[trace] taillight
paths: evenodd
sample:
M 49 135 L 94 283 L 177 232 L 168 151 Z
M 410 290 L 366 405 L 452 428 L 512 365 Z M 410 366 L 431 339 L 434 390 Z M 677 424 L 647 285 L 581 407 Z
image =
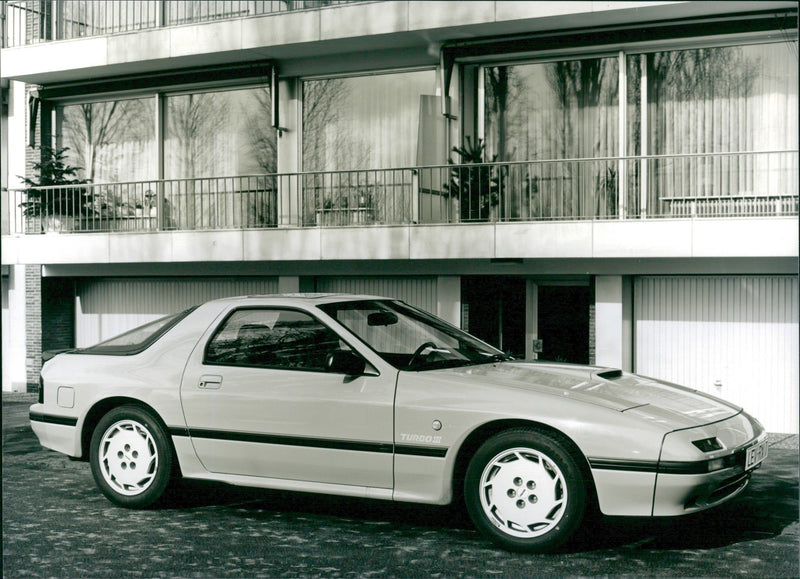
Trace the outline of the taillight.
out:
M 44 382 L 43 378 L 40 373 L 39 380 L 38 404 L 43 404 L 44 402 Z

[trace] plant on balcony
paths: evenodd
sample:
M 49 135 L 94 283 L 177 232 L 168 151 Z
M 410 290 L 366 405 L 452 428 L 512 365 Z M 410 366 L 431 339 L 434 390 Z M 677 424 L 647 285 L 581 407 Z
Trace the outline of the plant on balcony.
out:
M 485 144 L 482 139 L 478 139 L 473 143 L 468 135 L 466 146 L 458 147 L 453 147 L 452 151 L 460 156 L 460 163 L 450 169 L 450 181 L 444 187 L 451 197 L 459 200 L 460 206 L 460 217 L 462 221 L 489 221 L 491 214 L 492 208 L 498 206 L 501 176 L 496 165 L 484 165 Z M 483 164 L 477 167 L 469 167 L 468 164 Z M 489 162 L 494 163 L 497 158 L 496 154 Z M 450 159 L 449 164 L 455 164 Z
M 65 159 L 66 148 L 57 149 L 42 146 L 40 161 L 33 166 L 35 178 L 20 177 L 26 186 L 26 201 L 20 204 L 24 216 L 30 218 L 41 218 L 44 226 L 46 222 L 59 224 L 58 230 L 64 223 L 64 218 L 79 219 L 93 212 L 92 194 L 84 185 L 90 181 L 77 178 L 77 173 L 81 168 L 69 165 Z

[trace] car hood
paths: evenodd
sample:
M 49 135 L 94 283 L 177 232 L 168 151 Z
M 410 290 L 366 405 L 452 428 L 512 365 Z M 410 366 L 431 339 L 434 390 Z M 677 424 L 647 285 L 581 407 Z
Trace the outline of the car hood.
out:
M 437 371 L 451 376 L 463 382 L 479 381 L 482 385 L 522 389 L 584 402 L 635 415 L 645 420 L 662 423 L 673 428 L 692 427 L 719 421 L 739 413 L 741 409 L 727 402 L 688 388 L 610 368 L 531 362 L 505 362 Z

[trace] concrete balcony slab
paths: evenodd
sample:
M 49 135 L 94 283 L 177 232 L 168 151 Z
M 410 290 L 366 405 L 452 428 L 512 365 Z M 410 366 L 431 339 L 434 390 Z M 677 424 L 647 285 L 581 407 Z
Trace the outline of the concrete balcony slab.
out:
M 593 226 L 592 222 L 548 222 L 546 223 L 503 223 L 497 225 L 495 257 L 526 258 L 541 258 L 590 257 L 592 253 L 592 246 Z
M 173 237 L 171 233 L 163 232 L 157 233 L 134 233 L 123 235 L 108 234 L 109 254 L 109 262 L 118 263 L 133 263 L 142 261 L 144 255 L 148 260 L 154 262 L 170 262 L 173 258 Z
M 409 29 L 408 23 L 409 5 L 414 3 L 386 1 L 367 4 L 343 5 L 319 11 L 320 21 L 320 39 L 323 40 L 404 32 Z M 451 3 L 451 7 L 456 5 Z
M 138 31 L 134 34 L 128 34 L 107 37 L 107 64 L 128 63 L 144 60 L 152 60 L 168 58 L 171 56 L 171 29 L 156 29 L 152 30 Z
M 485 1 L 455 2 L 423 1 L 408 2 L 409 20 L 409 26 L 411 30 L 417 30 L 434 29 L 491 22 L 495 21 L 495 2 Z
M 606 258 L 633 257 L 649 258 L 658 257 L 692 257 L 692 229 L 691 220 L 652 220 L 593 221 L 592 257 Z
M 409 246 L 409 239 L 411 230 L 407 227 L 400 227 L 326 228 L 320 228 L 320 258 L 328 260 L 340 260 L 357 259 L 361 260 L 374 259 L 409 259 L 410 255 Z
M 757 218 L 721 220 L 717 219 L 697 219 L 692 221 L 693 257 L 714 257 L 722 255 L 732 257 L 762 256 L 767 251 L 769 255 L 776 256 L 795 257 L 800 254 L 798 238 L 798 217 Z
M 182 262 L 215 261 L 221 262 L 230 261 L 240 261 L 244 259 L 242 236 L 242 231 L 204 231 L 192 232 L 183 231 L 170 234 L 172 238 L 172 261 Z
M 242 20 L 232 20 L 204 24 L 203 26 L 183 26 L 170 29 L 170 57 L 176 57 L 194 55 L 198 53 L 217 53 L 238 50 L 242 48 Z
M 276 228 L 260 230 L 247 230 L 242 232 L 244 261 L 270 261 L 293 260 L 303 261 L 320 259 L 320 230 L 315 228 L 303 229 L 291 229 Z
M 105 66 L 107 62 L 107 37 L 97 37 L 71 41 L 50 42 L 19 47 L 2 49 L 2 77 L 24 79 L 33 72 L 39 72 L 51 74 Z
M 303 11 L 301 12 L 291 12 L 246 19 L 241 21 L 241 43 L 243 49 L 250 49 L 318 41 L 320 37 L 320 11 Z
M 29 235 L 22 239 L 17 239 L 16 247 L 17 251 L 16 259 L 13 263 L 38 264 L 51 264 L 108 263 L 110 258 L 109 239 L 109 234 L 64 234 L 52 233 L 40 235 Z M 3 245 L 7 244 L 4 239 Z
M 455 259 L 488 258 L 496 257 L 495 246 L 495 224 L 491 223 L 484 224 L 464 224 L 429 226 L 417 226 L 412 229 L 410 239 L 410 259 Z

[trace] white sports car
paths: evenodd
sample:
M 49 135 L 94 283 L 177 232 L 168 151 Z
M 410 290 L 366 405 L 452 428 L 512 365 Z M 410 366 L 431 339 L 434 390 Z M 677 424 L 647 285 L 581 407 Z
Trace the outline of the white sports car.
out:
M 43 446 L 88 461 L 99 489 L 115 504 L 139 509 L 156 503 L 175 476 L 233 484 L 445 505 L 462 498 L 475 525 L 485 536 L 508 549 L 532 552 L 551 550 L 572 536 L 590 506 L 607 515 L 646 516 L 682 515 L 715 506 L 739 494 L 767 453 L 767 436 L 759 422 L 734 405 L 689 389 L 609 368 L 517 361 L 436 317 L 395 300 L 364 296 L 308 294 L 220 299 L 159 320 L 92 347 L 61 353 L 43 364 L 39 402 L 30 408 L 31 425 Z

